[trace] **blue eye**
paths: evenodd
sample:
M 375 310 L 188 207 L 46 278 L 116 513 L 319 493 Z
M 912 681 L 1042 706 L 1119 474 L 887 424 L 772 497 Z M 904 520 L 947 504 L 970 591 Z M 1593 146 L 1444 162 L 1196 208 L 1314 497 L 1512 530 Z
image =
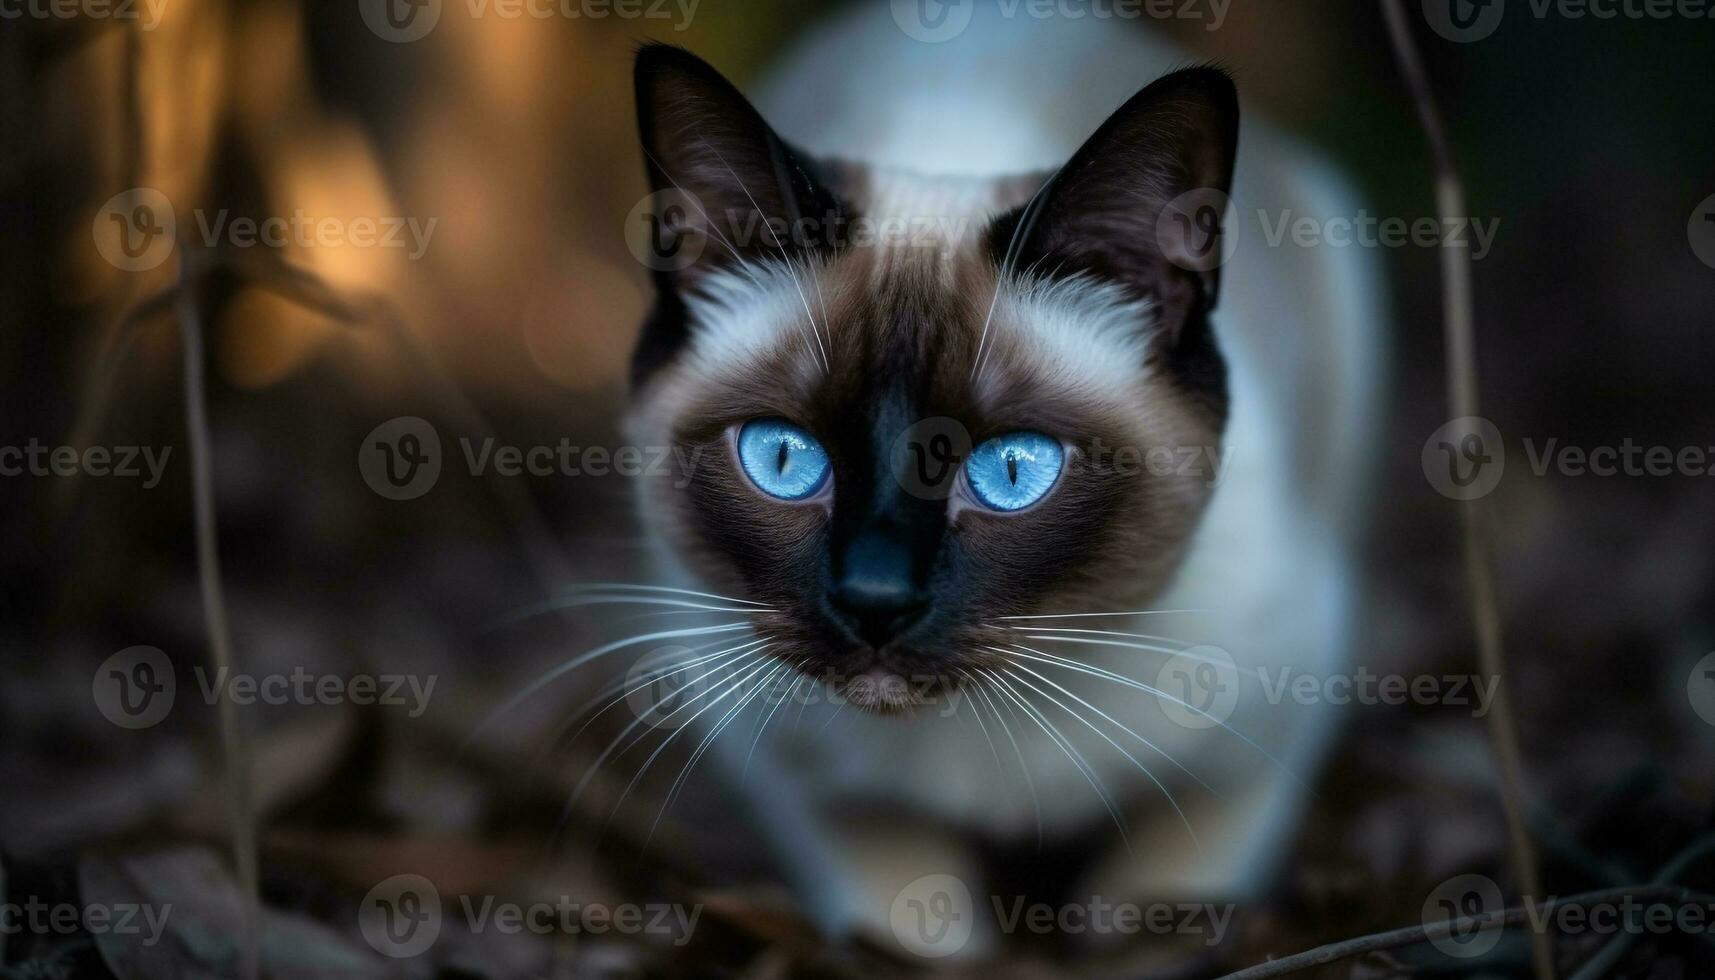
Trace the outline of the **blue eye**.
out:
M 1019 432 L 988 440 L 973 450 L 966 463 L 966 475 L 971 488 L 982 503 L 997 511 L 1014 511 L 1024 508 L 1042 498 L 1054 484 L 1062 468 L 1063 452 L 1059 442 L 1041 433 Z
M 830 467 L 826 451 L 818 441 L 802 428 L 780 419 L 757 419 L 746 423 L 740 431 L 737 440 L 739 458 L 743 469 L 754 484 L 769 495 L 785 500 L 799 500 L 813 495 L 825 483 Z

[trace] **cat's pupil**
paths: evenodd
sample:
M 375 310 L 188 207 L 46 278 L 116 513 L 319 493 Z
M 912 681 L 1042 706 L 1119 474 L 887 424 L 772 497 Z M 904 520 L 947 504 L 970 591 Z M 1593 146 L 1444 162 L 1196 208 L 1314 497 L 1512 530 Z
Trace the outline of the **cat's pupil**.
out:
M 789 457 L 789 448 L 787 443 L 783 441 L 778 445 L 777 462 L 777 473 L 784 474 Z
M 1017 457 L 1010 454 L 1007 457 L 1007 469 L 1009 482 L 1015 485 L 1017 484 L 1018 468 Z

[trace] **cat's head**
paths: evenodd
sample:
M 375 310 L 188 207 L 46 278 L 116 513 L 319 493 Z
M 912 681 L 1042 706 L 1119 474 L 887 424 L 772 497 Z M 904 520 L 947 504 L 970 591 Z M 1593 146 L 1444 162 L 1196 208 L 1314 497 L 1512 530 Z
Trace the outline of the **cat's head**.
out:
M 653 445 L 674 445 L 698 461 L 686 486 L 646 480 L 645 517 L 681 560 L 716 590 L 774 610 L 753 617 L 772 654 L 843 686 L 870 708 L 900 707 L 921 696 L 916 682 L 956 684 L 962 673 L 994 662 L 1006 616 L 1137 608 L 1160 590 L 1179 562 L 1215 483 L 1206 461 L 1216 458 L 1227 413 L 1226 372 L 1208 321 L 1219 283 L 1205 213 L 1184 213 L 1185 204 L 1230 186 L 1239 116 L 1233 83 L 1217 69 L 1193 68 L 1157 80 L 1116 111 L 1060 170 L 997 180 L 930 178 L 806 155 L 778 136 L 735 88 L 704 62 L 674 47 L 649 46 L 637 58 L 636 89 L 646 168 L 655 193 L 656 303 L 635 351 L 633 437 Z

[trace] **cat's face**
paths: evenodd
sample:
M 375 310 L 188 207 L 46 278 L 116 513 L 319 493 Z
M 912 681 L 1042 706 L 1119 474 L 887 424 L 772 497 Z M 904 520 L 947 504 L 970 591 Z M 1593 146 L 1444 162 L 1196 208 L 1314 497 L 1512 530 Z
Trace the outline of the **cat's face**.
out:
M 700 236 L 701 254 L 690 267 L 657 273 L 658 304 L 638 347 L 632 433 L 640 442 L 677 446 L 698 463 L 684 487 L 647 480 L 646 517 L 680 559 L 716 591 L 768 607 L 752 618 L 770 653 L 839 686 L 864 707 L 898 708 L 995 660 L 1006 617 L 1135 607 L 1153 598 L 1177 565 L 1212 489 L 1226 410 L 1225 373 L 1206 321 L 1217 282 L 1160 218 L 1167 201 L 1192 189 L 1227 187 L 1237 116 L 1229 81 L 1211 70 L 1175 74 L 1132 99 L 1059 173 L 998 181 L 930 179 L 811 161 L 784 144 L 711 68 L 675 49 L 646 48 L 637 66 L 640 115 L 652 181 L 680 198 L 677 233 Z

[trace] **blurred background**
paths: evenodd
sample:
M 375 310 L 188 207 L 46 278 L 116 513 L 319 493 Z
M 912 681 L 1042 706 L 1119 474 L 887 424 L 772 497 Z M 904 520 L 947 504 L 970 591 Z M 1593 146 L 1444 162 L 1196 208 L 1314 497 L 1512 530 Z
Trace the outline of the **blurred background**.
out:
M 1487 739 L 1468 707 L 1354 706 L 1274 894 L 1244 908 L 1222 948 L 1025 935 L 1001 963 L 929 962 L 889 947 L 828 948 L 816 940 L 713 780 L 695 778 L 644 847 L 683 744 L 621 800 L 641 755 L 598 770 L 573 808 L 565 804 L 629 712 L 566 728 L 642 651 L 620 655 L 510 702 L 560 662 L 649 625 L 629 610 L 570 609 L 522 619 L 514 615 L 570 583 L 641 578 L 630 477 L 472 475 L 464 446 L 614 446 L 630 346 L 649 298 L 647 274 L 625 245 L 628 215 L 646 193 L 631 106 L 630 55 L 644 38 L 687 45 L 744 85 L 802 30 L 845 4 L 751 0 L 633 8 L 645 15 L 510 17 L 450 0 L 418 39 L 360 0 L 137 0 L 132 18 L 18 3 L 0 26 L 0 442 L 40 461 L 0 477 L 0 885 L 8 900 L 172 904 L 171 939 L 147 949 L 73 931 L 0 936 L 3 976 L 239 976 L 242 892 L 219 711 L 199 686 L 216 658 L 199 571 L 189 405 L 204 404 L 227 655 L 237 674 L 434 679 L 421 704 L 256 703 L 236 709 L 256 839 L 263 976 L 908 976 L 934 969 L 997 976 L 1210 976 L 1315 944 L 1416 922 L 1436 884 L 1464 872 L 1490 875 L 1514 899 Z M 1715 476 L 1536 474 L 1523 443 L 1715 449 L 1715 221 L 1715 19 L 1542 15 L 1516 0 L 1488 35 L 1461 43 L 1436 32 L 1412 0 L 1412 24 L 1446 113 L 1473 214 L 1500 222 L 1492 249 L 1474 265 L 1484 410 L 1511 454 L 1491 504 L 1506 642 L 1545 887 L 1556 895 L 1645 880 L 1715 829 L 1715 682 L 1695 669 L 1715 647 Z M 1350 0 L 1235 0 L 1217 30 L 1206 17 L 1115 19 L 1112 30 L 1153 30 L 1233 69 L 1245 98 L 1346 168 L 1376 216 L 1433 216 L 1429 161 L 1374 3 Z M 1477 672 L 1455 505 L 1424 478 L 1423 445 L 1446 420 L 1438 249 L 1381 248 L 1390 280 L 1394 363 L 1371 539 L 1363 664 L 1382 674 Z M 451 912 L 431 950 L 400 960 L 377 954 L 358 912 L 369 890 L 404 873 L 428 878 L 440 894 L 699 904 L 704 915 L 690 936 L 540 936 L 465 929 Z M 1423 947 L 1304 976 L 1529 976 L 1524 936 L 1511 933 L 1479 960 L 1460 960 Z M 438 432 L 443 467 L 428 489 L 385 484 L 357 463 L 374 430 L 407 416 Z M 1707 935 L 1630 943 L 1613 976 L 1715 977 Z M 144 724 L 114 704 L 165 675 L 176 676 L 177 703 Z M 280 243 L 243 244 L 245 220 L 303 217 Z M 134 454 L 140 476 L 96 475 L 87 448 Z M 1606 944 L 1587 934 L 1557 946 L 1570 967 Z M 1684 880 L 1711 890 L 1715 868 L 1705 861 Z

